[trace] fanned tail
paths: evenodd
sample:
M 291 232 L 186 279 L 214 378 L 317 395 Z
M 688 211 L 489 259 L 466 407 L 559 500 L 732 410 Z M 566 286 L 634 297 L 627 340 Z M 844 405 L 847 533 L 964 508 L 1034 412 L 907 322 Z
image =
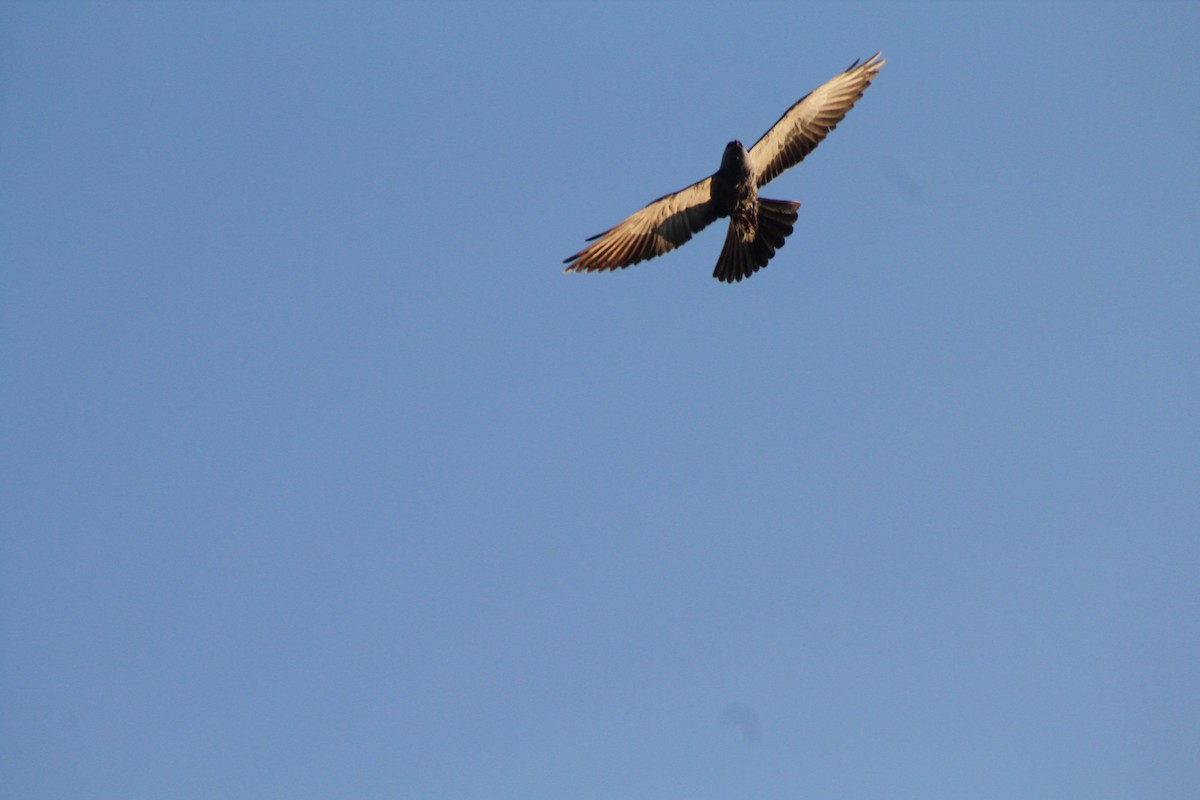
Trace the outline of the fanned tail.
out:
M 718 280 L 731 283 L 747 278 L 759 269 L 765 266 L 791 233 L 801 204 L 794 201 L 782 201 L 759 198 L 757 211 L 758 229 L 756 237 L 751 243 L 742 242 L 731 223 L 713 274 Z

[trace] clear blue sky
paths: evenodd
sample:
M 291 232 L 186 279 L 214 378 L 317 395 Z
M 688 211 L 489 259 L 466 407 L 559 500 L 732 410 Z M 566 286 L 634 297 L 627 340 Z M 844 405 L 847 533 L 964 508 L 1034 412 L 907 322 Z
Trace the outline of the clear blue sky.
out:
M 1200 785 L 1200 82 L 1195 62 L 1198 4 L 776 4 L 733 11 L 694 5 L 7 3 L 0 7 L 0 537 L 0 796 L 16 798 L 1197 798 Z M 562 275 L 560 260 L 643 204 L 713 172 L 727 140 L 753 141 L 805 92 L 877 49 L 889 62 L 858 106 L 816 152 L 764 194 L 804 202 L 794 236 L 766 270 L 733 287 L 709 277 L 724 235 L 717 225 L 674 254 L 613 275 Z

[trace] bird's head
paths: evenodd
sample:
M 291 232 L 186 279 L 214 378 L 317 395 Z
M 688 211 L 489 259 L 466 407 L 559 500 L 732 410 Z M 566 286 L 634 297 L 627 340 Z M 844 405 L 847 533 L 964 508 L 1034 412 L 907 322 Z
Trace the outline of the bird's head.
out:
M 720 171 L 732 177 L 740 177 L 751 174 L 751 163 L 746 150 L 740 141 L 734 140 L 727 144 L 723 153 Z

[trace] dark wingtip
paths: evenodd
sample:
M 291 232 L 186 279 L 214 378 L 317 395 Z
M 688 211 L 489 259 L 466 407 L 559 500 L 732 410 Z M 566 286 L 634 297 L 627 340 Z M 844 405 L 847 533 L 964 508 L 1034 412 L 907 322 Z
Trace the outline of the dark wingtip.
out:
M 872 67 L 877 72 L 884 62 L 881 51 L 876 53 L 866 60 L 858 59 L 846 70 L 848 72 L 859 67 Z
M 849 72 L 861 66 L 865 66 L 871 64 L 877 60 L 882 61 L 881 57 L 883 52 L 878 52 L 864 61 L 860 58 L 858 58 L 844 71 Z

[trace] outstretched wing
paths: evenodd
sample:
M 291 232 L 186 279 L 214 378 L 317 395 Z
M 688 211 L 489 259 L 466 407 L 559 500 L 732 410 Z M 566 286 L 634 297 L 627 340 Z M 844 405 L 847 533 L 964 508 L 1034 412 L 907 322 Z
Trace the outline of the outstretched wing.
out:
M 884 60 L 879 52 L 864 63 L 855 62 L 851 67 L 813 91 L 792 106 L 768 132 L 750 149 L 749 154 L 758 172 L 757 183 L 762 186 L 806 157 L 843 118 L 861 96 L 884 64 Z
M 718 210 L 712 197 L 710 177 L 672 194 L 659 198 L 614 227 L 589 239 L 594 243 L 563 261 L 569 265 L 565 271 L 600 271 L 626 267 L 668 252 L 683 244 L 718 217 Z

